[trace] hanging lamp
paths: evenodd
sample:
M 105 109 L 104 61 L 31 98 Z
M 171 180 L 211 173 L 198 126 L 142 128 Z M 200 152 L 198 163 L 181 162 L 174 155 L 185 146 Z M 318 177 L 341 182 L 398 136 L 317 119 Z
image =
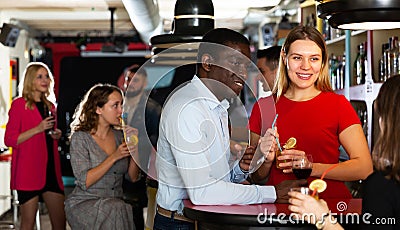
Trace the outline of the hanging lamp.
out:
M 356 30 L 368 30 L 389 29 L 400 28 L 400 0 L 316 0 L 321 3 L 317 5 L 317 16 L 323 19 L 327 19 L 330 25 L 334 28 Z

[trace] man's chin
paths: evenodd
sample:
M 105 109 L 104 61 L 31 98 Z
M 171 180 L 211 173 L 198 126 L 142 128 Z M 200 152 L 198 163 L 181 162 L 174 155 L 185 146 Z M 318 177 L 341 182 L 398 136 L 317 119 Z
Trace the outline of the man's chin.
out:
M 129 98 L 130 97 L 134 97 L 140 94 L 140 91 L 127 91 L 125 95 L 125 96 Z

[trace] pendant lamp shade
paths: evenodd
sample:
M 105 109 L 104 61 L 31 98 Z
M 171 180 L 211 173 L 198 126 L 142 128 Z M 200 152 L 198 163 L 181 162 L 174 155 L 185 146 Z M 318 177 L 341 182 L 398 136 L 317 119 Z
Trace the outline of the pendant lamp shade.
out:
M 201 41 L 203 35 L 210 30 L 214 28 L 214 9 L 213 4 L 211 0 L 177 0 L 175 6 L 172 33 L 168 34 L 164 34 L 155 36 L 150 39 L 150 42 L 153 47 L 162 48 L 168 48 L 180 44 L 190 42 L 197 42 Z
M 317 6 L 317 16 L 323 19 L 328 19 L 329 24 L 334 28 L 344 29 L 359 30 L 391 29 L 400 28 L 400 0 L 316 0 L 320 2 Z

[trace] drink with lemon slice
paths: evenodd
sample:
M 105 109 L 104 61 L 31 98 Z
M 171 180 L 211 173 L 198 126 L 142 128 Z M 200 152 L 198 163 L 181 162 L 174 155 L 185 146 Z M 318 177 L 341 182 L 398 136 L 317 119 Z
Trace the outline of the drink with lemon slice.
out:
M 296 138 L 292 137 L 290 137 L 287 141 L 282 147 L 284 148 L 282 149 L 292 149 L 296 147 L 297 143 L 297 142 Z M 281 154 L 281 152 L 279 148 L 276 151 L 276 166 L 278 169 L 282 168 L 278 165 L 281 163 L 286 163 L 286 160 L 278 160 L 278 158 Z
M 125 141 L 127 145 L 129 150 L 132 148 L 134 148 L 138 143 L 138 137 L 137 132 L 129 131 L 129 129 L 127 129 L 127 126 L 124 120 L 124 116 L 120 117 L 120 121 L 123 131 L 124 137 L 124 141 Z

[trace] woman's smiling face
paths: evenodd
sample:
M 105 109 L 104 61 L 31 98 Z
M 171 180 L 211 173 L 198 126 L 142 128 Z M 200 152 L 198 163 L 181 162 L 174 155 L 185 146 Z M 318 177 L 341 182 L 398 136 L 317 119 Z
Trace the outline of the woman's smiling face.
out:
M 284 57 L 284 62 L 286 66 L 289 78 L 291 82 L 290 86 L 302 89 L 306 89 L 314 86 L 314 84 L 318 78 L 322 67 L 322 52 L 316 43 L 310 40 L 297 40 L 291 44 L 288 53 Z

